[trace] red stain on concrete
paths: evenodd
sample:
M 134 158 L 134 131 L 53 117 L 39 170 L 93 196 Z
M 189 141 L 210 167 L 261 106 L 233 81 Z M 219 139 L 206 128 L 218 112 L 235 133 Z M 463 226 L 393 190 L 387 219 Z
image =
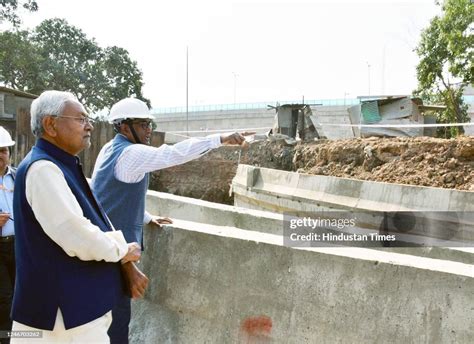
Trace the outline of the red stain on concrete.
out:
M 255 317 L 248 317 L 244 319 L 241 325 L 241 330 L 251 337 L 268 337 L 270 334 L 273 326 L 271 317 L 265 316 L 257 316 Z

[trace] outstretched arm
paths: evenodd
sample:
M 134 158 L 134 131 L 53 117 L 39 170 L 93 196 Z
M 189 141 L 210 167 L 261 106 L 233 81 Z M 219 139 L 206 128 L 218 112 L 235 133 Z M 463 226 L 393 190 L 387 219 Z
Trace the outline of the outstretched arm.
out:
M 173 145 L 168 145 L 164 144 L 159 147 L 153 147 L 140 144 L 135 144 L 128 147 L 124 150 L 118 159 L 114 171 L 115 177 L 122 182 L 133 183 L 140 181 L 146 173 L 182 164 L 200 157 L 213 149 L 223 145 L 245 145 L 245 140 L 244 135 L 252 133 L 217 134 L 201 138 L 191 138 Z

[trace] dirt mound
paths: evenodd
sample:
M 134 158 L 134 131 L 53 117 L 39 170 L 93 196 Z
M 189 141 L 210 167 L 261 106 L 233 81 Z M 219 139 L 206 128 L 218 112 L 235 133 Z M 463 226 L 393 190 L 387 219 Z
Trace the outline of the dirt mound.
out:
M 157 171 L 151 174 L 149 189 L 226 204 L 233 204 L 233 196 L 229 193 L 232 180 L 236 172 L 239 163 L 289 171 L 293 171 L 293 159 L 294 147 L 286 145 L 284 141 L 274 142 L 265 141 L 252 144 L 247 150 L 234 146 L 224 146 L 214 150 L 200 158 L 181 165 Z
M 299 172 L 341 177 L 404 184 L 450 188 L 474 191 L 474 137 L 463 137 L 448 140 L 425 137 L 415 138 L 371 138 L 330 141 L 325 140 L 307 144 L 300 144 L 295 147 L 293 159 L 293 169 Z
M 281 170 L 385 182 L 459 189 L 474 191 L 474 137 L 464 137 L 450 140 L 429 138 L 369 138 L 331 141 L 325 140 L 289 146 L 284 140 L 253 142 L 248 150 L 237 147 L 221 147 L 210 152 L 199 159 L 177 166 L 152 173 L 150 189 L 221 203 L 233 204 L 233 198 L 229 191 L 231 182 L 239 163 Z

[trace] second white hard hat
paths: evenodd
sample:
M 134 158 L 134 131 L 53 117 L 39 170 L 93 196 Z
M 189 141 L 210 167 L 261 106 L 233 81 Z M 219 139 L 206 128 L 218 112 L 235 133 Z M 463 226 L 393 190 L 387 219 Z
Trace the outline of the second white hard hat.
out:
M 129 119 L 154 119 L 150 112 L 146 103 L 138 99 L 134 98 L 126 98 L 121 100 L 112 106 L 111 110 L 108 116 L 108 121 L 111 123 L 122 120 Z
M 13 146 L 15 143 L 15 141 L 13 141 L 8 131 L 4 128 L 0 126 L 0 147 L 4 147 Z

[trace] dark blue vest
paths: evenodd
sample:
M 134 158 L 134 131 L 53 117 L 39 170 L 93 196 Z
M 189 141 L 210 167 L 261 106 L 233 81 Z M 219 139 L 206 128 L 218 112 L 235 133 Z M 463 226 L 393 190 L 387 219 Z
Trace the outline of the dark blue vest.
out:
M 143 246 L 143 222 L 145 207 L 145 199 L 148 186 L 148 174 L 140 181 L 136 183 L 125 183 L 120 181 L 115 178 L 114 171 L 117 160 L 125 148 L 133 144 L 123 135 L 117 134 L 104 153 L 104 159 L 100 166 L 96 166 L 96 172 L 92 182 L 92 189 L 105 210 L 115 228 L 123 231 L 125 238 L 128 242 L 137 242 Z
M 104 261 L 84 261 L 67 255 L 62 248 L 49 238 L 42 229 L 26 199 L 25 192 L 25 180 L 27 172 L 32 163 L 39 160 L 49 160 L 58 166 L 64 174 L 67 183 L 82 209 L 85 217 L 105 232 L 111 230 L 99 205 L 96 201 L 83 174 L 78 158 L 69 154 L 43 139 L 39 139 L 34 147 L 20 164 L 16 173 L 13 206 L 15 218 L 16 282 L 12 310 L 12 319 L 20 323 L 33 327 L 48 330 L 53 329 L 58 308 L 60 308 L 63 315 L 65 328 L 68 329 L 82 325 L 100 317 L 112 309 L 123 291 L 120 269 L 120 263 L 108 263 Z M 73 230 L 73 228 L 64 228 L 64 235 Z M 55 195 L 44 195 L 44 202 Z

